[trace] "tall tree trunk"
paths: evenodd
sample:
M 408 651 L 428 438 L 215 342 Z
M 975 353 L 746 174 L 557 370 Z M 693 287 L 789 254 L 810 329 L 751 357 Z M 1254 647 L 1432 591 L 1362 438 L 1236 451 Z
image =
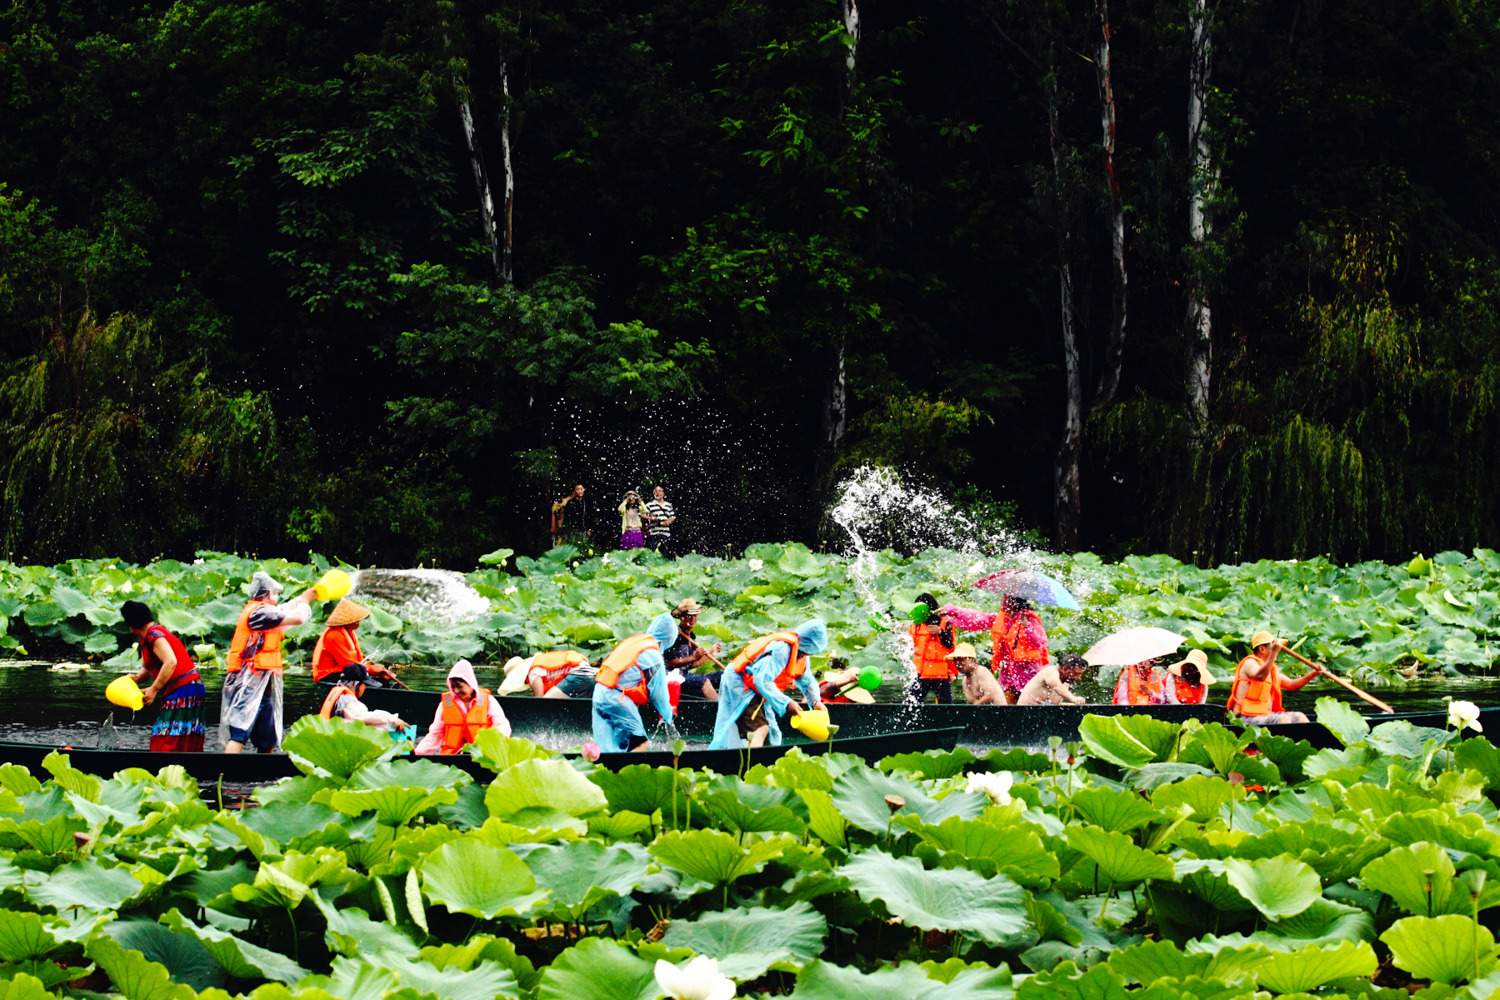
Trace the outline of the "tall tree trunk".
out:
M 500 276 L 507 285 L 513 283 L 513 217 L 515 178 L 510 133 L 510 109 L 508 83 L 509 62 L 502 50 L 499 62 L 499 76 L 501 85 L 500 140 L 504 181 L 503 238 L 500 266 Z
M 837 347 L 824 404 L 823 431 L 817 473 L 819 481 L 826 479 L 838 457 L 847 428 L 847 393 L 845 345 L 841 342 Z M 860 34 L 860 17 L 856 0 L 841 0 L 841 14 L 846 34 L 845 78 L 841 103 L 845 109 L 854 92 L 857 64 L 857 51 Z
M 1192 265 L 1188 277 L 1188 297 L 1186 323 L 1188 336 L 1186 386 L 1190 414 L 1199 433 L 1206 428 L 1209 408 L 1212 350 L 1210 301 L 1205 285 L 1205 249 L 1211 229 L 1207 205 L 1217 185 L 1218 172 L 1211 155 L 1206 133 L 1207 97 L 1211 68 L 1212 40 L 1212 13 L 1206 0 L 1190 0 L 1190 25 L 1192 52 L 1188 114 L 1188 146 L 1191 166 L 1188 210 Z
M 1083 398 L 1083 379 L 1076 325 L 1074 319 L 1073 288 L 1068 254 L 1071 234 L 1068 229 L 1066 209 L 1061 205 L 1063 186 L 1063 142 L 1058 90 L 1057 69 L 1054 63 L 1049 69 L 1046 85 L 1049 139 L 1056 191 L 1060 204 L 1057 232 L 1060 320 L 1063 344 L 1066 393 L 1064 429 L 1056 458 L 1054 504 L 1060 545 L 1066 551 L 1076 551 L 1079 544 L 1081 517 L 1080 463 L 1082 448 L 1084 411 Z
M 1092 410 L 1098 413 L 1112 402 L 1120 384 L 1127 319 L 1127 279 L 1123 199 L 1115 159 L 1117 131 L 1117 120 L 1111 68 L 1111 29 L 1107 0 L 1098 0 L 1100 32 L 1095 63 L 1101 106 L 1103 167 L 1108 188 L 1112 255 L 1112 303 L 1110 328 Z
M 484 237 L 490 248 L 493 267 L 498 278 L 500 271 L 499 243 L 496 228 L 495 207 L 471 105 L 471 91 L 462 69 L 454 68 L 452 84 L 470 157 L 479 204 L 481 225 Z M 454 48 L 446 24 L 442 33 L 443 51 L 451 56 Z M 455 67 L 461 65 L 455 57 L 454 62 Z

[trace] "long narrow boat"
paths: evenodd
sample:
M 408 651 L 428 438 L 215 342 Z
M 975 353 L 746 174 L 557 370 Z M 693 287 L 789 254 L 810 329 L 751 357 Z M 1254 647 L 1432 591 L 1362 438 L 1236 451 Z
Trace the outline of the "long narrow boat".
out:
M 41 780 L 51 776 L 41 762 L 55 750 L 67 754 L 71 767 L 89 774 L 109 776 L 128 768 L 140 768 L 153 772 L 170 765 L 179 765 L 197 781 L 234 784 L 265 783 L 301 773 L 287 755 L 162 752 L 65 748 L 35 744 L 0 742 L 0 763 L 14 763 L 25 767 Z M 733 774 L 762 763 L 768 766 L 795 747 L 810 756 L 833 752 L 853 754 L 872 764 L 891 754 L 953 749 L 963 734 L 959 728 L 905 732 L 824 742 L 790 741 L 781 746 L 746 750 L 686 750 L 676 760 L 677 766 Z M 673 765 L 675 759 L 670 751 L 602 754 L 598 762 L 614 771 L 632 764 Z M 491 781 L 494 773 L 466 754 L 419 758 L 462 769 L 481 783 Z
M 1339 749 L 1345 744 L 1324 726 L 1315 722 L 1276 725 L 1265 727 L 1275 734 L 1297 740 L 1306 740 L 1318 749 Z M 1416 727 L 1440 730 L 1447 728 L 1448 718 L 1446 711 L 1408 712 L 1363 714 L 1364 721 L 1373 729 L 1385 723 L 1396 722 L 1407 722 Z M 1500 729 L 1500 707 L 1487 707 L 1480 710 L 1480 725 L 1485 727 L 1484 732 L 1493 733 Z M 1467 737 L 1475 733 L 1471 730 L 1464 730 L 1459 736 Z

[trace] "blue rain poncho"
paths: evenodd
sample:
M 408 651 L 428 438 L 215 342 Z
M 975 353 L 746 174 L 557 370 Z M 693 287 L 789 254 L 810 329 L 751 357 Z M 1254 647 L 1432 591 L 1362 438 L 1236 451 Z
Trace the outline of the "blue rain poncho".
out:
M 747 667 L 756 689 L 752 691 L 745 683 L 743 675 L 735 670 L 725 670 L 721 681 L 715 731 L 709 749 L 737 749 L 748 745 L 738 732 L 738 721 L 758 692 L 765 698 L 765 710 L 769 727 L 767 745 L 778 746 L 783 741 L 778 718 L 786 714 L 791 698 L 777 687 L 776 679 L 788 665 L 791 648 L 787 642 L 777 641 L 769 644 L 764 653 Z M 799 655 L 810 656 L 822 653 L 829 646 L 826 626 L 821 619 L 811 619 L 796 627 Z M 796 679 L 796 683 L 812 707 L 822 707 L 819 688 L 814 672 L 810 668 Z
M 645 674 L 649 698 L 666 721 L 673 717 L 665 676 L 666 671 L 662 651 L 675 643 L 678 633 L 677 622 L 668 611 L 653 619 L 646 633 L 658 642 L 658 648 L 646 648 L 637 658 L 636 663 L 620 673 L 617 689 L 598 683 L 594 685 L 592 704 L 592 723 L 594 740 L 602 752 L 624 752 L 630 749 L 630 736 L 646 736 L 638 707 L 622 694 L 622 690 L 636 686 Z

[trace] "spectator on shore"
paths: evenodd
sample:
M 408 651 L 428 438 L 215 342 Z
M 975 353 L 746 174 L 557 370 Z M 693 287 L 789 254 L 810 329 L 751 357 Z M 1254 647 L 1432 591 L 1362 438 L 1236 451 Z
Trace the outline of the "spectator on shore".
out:
M 653 499 L 646 503 L 646 520 L 649 526 L 646 541 L 649 546 L 664 556 L 674 556 L 675 551 L 672 545 L 672 526 L 676 519 L 675 507 L 666 500 L 664 488 L 658 484 L 653 491 Z
M 578 483 L 569 494 L 553 503 L 551 510 L 551 530 L 554 547 L 563 544 L 573 544 L 582 552 L 589 552 L 591 535 L 588 506 L 584 497 L 585 487 Z
M 635 490 L 628 490 L 618 509 L 622 517 L 620 545 L 621 550 L 640 548 L 645 544 L 643 531 L 645 524 L 644 513 L 640 496 Z

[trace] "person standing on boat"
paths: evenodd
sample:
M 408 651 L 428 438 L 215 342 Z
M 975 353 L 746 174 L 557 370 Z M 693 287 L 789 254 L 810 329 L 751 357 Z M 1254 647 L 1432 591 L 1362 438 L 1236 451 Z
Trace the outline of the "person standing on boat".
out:
M 205 687 L 185 646 L 178 637 L 154 621 L 149 605 L 133 600 L 124 603 L 121 610 L 126 625 L 138 641 L 142 665 L 133 678 L 138 685 L 149 683 L 142 691 L 142 701 L 147 705 L 160 698 L 160 707 L 149 737 L 149 751 L 203 752 L 206 733 L 204 722 Z
M 712 701 L 718 701 L 718 685 L 722 683 L 723 669 L 702 673 L 693 672 L 699 665 L 710 661 L 721 654 L 723 642 L 717 642 L 710 648 L 705 648 L 696 641 L 694 629 L 702 607 L 692 598 L 686 598 L 671 612 L 678 624 L 678 636 L 673 645 L 663 652 L 667 671 L 681 670 L 684 675 L 681 693 L 690 697 L 700 697 Z
M 599 666 L 592 700 L 592 727 L 594 740 L 603 752 L 646 751 L 650 745 L 638 708 L 650 701 L 667 723 L 668 738 L 677 739 L 667 684 L 663 651 L 671 647 L 677 639 L 678 625 L 670 612 L 662 612 L 653 619 L 646 633 L 629 637 L 618 644 Z
M 369 710 L 361 701 L 367 689 L 383 687 L 382 682 L 372 678 L 366 667 L 358 663 L 352 663 L 345 666 L 336 677 L 332 689 L 323 701 L 319 714 L 322 719 L 340 718 L 353 723 L 360 723 L 389 730 L 395 728 L 405 728 L 406 724 L 398 715 L 381 710 Z
M 1014 704 L 1027 683 L 1049 662 L 1047 635 L 1040 617 L 1028 600 L 1010 595 L 1003 595 L 998 613 L 985 613 L 948 605 L 942 609 L 962 631 L 990 631 L 992 644 L 992 669 L 1006 696 L 1007 702 Z
M 576 545 L 582 553 L 588 551 L 591 532 L 588 520 L 588 506 L 585 497 L 585 487 L 578 483 L 569 494 L 553 503 L 551 510 L 551 529 L 553 546 L 567 543 Z
M 1305 713 L 1284 711 L 1282 692 L 1298 690 L 1324 671 L 1321 667 L 1312 666 L 1307 674 L 1294 680 L 1283 679 L 1277 667 L 1277 656 L 1286 643 L 1266 631 L 1259 631 L 1251 639 L 1252 654 L 1241 660 L 1236 669 L 1227 708 L 1247 722 L 1256 725 L 1267 725 L 1309 722 Z
M 624 550 L 644 547 L 645 543 L 643 533 L 645 524 L 641 498 L 635 490 L 628 490 L 618 508 L 622 518 L 621 533 L 619 548 Z
M 798 705 L 785 693 L 793 684 L 797 685 L 814 711 L 824 708 L 816 677 L 809 668 L 809 657 L 823 652 L 829 646 L 826 625 L 821 619 L 811 619 L 791 630 L 772 633 L 754 640 L 735 658 L 724 673 L 714 735 L 709 749 L 756 747 L 781 744 L 783 737 L 776 717 L 801 714 Z
M 230 645 L 222 697 L 221 731 L 226 738 L 225 753 L 241 753 L 248 741 L 264 754 L 279 748 L 283 730 L 282 637 L 284 631 L 311 620 L 311 602 L 317 594 L 311 587 L 284 606 L 278 605 L 282 586 L 262 570 L 252 576 L 249 601 L 240 614 Z
M 506 736 L 511 736 L 511 727 L 496 697 L 489 690 L 479 686 L 472 666 L 467 659 L 459 659 L 447 675 L 447 686 L 427 732 L 415 746 L 414 753 L 450 755 L 459 753 L 466 746 L 474 741 L 480 731 L 487 728 L 495 728 Z
M 359 664 L 365 666 L 369 675 L 387 682 L 395 682 L 395 675 L 381 665 L 368 663 L 360 647 L 356 632 L 360 622 L 370 614 L 369 609 L 347 599 L 341 599 L 327 619 L 325 629 L 315 645 L 312 657 L 312 674 L 315 682 L 320 682 L 339 673 L 346 665 Z
M 1166 674 L 1157 667 L 1154 658 L 1121 668 L 1113 693 L 1113 705 L 1159 705 L 1167 703 L 1166 684 Z
M 1191 705 L 1203 704 L 1206 699 L 1207 687 L 1217 681 L 1209 670 L 1207 656 L 1203 650 L 1193 649 L 1188 652 L 1186 658 L 1166 668 L 1165 690 L 1168 703 Z
M 989 669 L 978 663 L 977 651 L 971 643 L 959 643 L 947 658 L 952 662 L 953 668 L 962 678 L 962 689 L 966 702 L 971 705 L 1006 704 L 1005 696 L 997 680 Z
M 671 556 L 675 554 L 672 545 L 672 527 L 676 519 L 675 507 L 666 500 L 664 488 L 658 484 L 653 490 L 653 499 L 646 503 L 646 520 L 649 526 L 646 541 L 651 548 L 664 556 Z
M 1086 699 L 1073 693 L 1069 685 L 1079 682 L 1088 666 L 1083 657 L 1076 654 L 1063 654 L 1055 665 L 1050 664 L 1040 669 L 1020 692 L 1016 705 L 1057 705 L 1068 703 L 1079 705 L 1088 704 Z
M 956 648 L 953 625 L 948 616 L 941 611 L 935 598 L 929 592 L 918 595 L 917 602 L 926 605 L 930 611 L 924 621 L 912 623 L 910 632 L 914 648 L 913 656 L 915 672 L 909 681 L 905 694 L 906 701 L 913 704 L 923 704 L 930 693 L 938 704 L 949 704 L 953 702 L 952 679 L 957 673 L 948 654 Z

